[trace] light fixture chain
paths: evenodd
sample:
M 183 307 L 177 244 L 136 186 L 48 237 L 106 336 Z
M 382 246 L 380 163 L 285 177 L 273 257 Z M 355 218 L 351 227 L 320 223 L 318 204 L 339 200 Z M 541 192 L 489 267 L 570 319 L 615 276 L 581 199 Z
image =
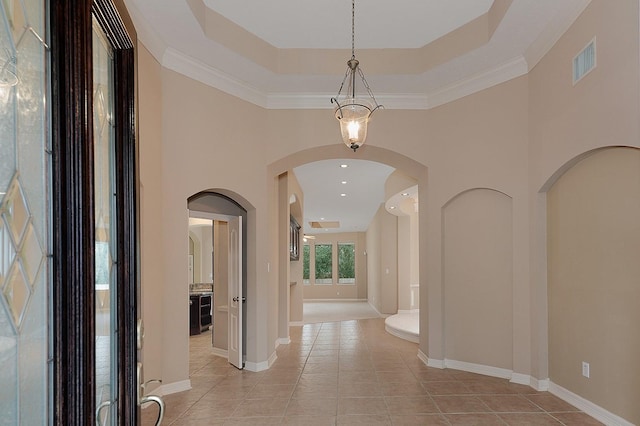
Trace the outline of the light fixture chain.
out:
M 369 86 L 368 82 L 366 80 L 363 72 L 361 68 L 359 66 L 358 69 L 357 69 L 362 81 L 365 88 L 370 97 L 373 99 L 375 105 L 378 106 L 378 104 L 372 91 Z
M 355 59 L 355 0 L 352 0 L 352 59 Z
M 351 149 L 355 152 L 358 148 L 364 144 L 367 132 L 367 124 L 374 111 L 384 106 L 378 104 L 369 85 L 365 79 L 363 71 L 359 66 L 359 62 L 355 57 L 355 0 L 352 0 L 352 57 L 347 63 L 347 69 L 343 80 L 338 91 L 337 97 L 331 98 L 331 103 L 336 105 L 334 112 L 335 118 L 339 120 L 343 142 Z M 370 99 L 356 97 L 356 74 L 360 77 Z M 342 100 L 340 98 L 343 88 L 348 92 Z M 347 87 L 345 88 L 345 82 L 347 82 Z

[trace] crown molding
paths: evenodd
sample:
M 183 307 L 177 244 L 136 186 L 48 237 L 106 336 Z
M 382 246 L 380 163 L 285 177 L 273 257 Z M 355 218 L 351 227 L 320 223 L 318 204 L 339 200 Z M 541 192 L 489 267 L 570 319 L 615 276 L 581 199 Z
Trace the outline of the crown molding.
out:
M 330 102 L 331 98 L 336 96 L 336 93 L 299 93 L 289 94 L 275 93 L 269 95 L 266 108 L 269 109 L 331 109 L 336 106 Z M 384 109 L 407 109 L 411 110 L 418 109 L 428 109 L 428 96 L 425 94 L 376 94 L 376 100 L 382 105 Z
M 225 73 L 207 65 L 202 62 L 170 47 L 165 50 L 161 63 L 165 67 L 195 80 L 253 104 L 264 108 L 268 108 L 268 98 L 266 94 Z
M 135 2 L 131 0 L 125 0 L 125 4 L 127 9 L 136 29 L 138 43 L 142 43 L 145 47 L 158 62 L 161 63 L 163 55 L 167 48 L 167 44 L 164 41 L 149 24 L 137 7 L 135 7 Z
M 558 14 L 556 18 L 548 24 L 545 30 L 540 35 L 527 49 L 524 54 L 528 65 L 529 70 L 533 69 L 542 58 L 546 55 L 562 36 L 577 19 L 591 2 L 591 0 L 582 0 L 574 6 L 571 10 L 566 13 Z
M 429 108 L 433 108 L 456 100 L 521 76 L 527 74 L 529 69 L 526 61 L 523 56 L 519 56 L 494 68 L 472 76 L 468 78 L 444 87 L 429 95 Z
M 173 48 L 169 47 L 164 52 L 161 63 L 165 67 L 190 78 L 256 105 L 266 109 L 330 109 L 334 106 L 329 101 L 335 93 L 265 93 L 233 77 L 184 54 Z M 495 68 L 454 83 L 432 93 L 392 94 L 381 94 L 376 96 L 377 100 L 387 109 L 425 110 L 445 104 L 528 73 L 528 67 L 525 58 L 520 56 Z

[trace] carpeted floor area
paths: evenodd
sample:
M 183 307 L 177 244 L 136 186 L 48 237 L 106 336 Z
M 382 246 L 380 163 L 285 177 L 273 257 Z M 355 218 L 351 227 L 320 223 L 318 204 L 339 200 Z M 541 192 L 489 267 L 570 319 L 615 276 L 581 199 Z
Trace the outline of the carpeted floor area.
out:
M 366 301 L 346 301 L 342 302 L 305 302 L 303 306 L 303 322 L 306 324 L 325 322 L 330 322 L 360 319 L 380 318 L 385 316 L 380 314 Z

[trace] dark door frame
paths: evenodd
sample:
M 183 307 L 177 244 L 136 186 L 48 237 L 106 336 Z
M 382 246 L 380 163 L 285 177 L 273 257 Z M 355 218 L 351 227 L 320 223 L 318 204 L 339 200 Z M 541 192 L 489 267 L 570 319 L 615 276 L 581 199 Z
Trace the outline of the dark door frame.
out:
M 120 0 L 117 8 L 111 0 L 52 0 L 48 2 L 50 23 L 52 163 L 52 239 L 53 243 L 51 311 L 52 405 L 53 425 L 95 424 L 95 300 L 93 160 L 93 110 L 92 15 L 97 18 L 114 49 L 115 119 L 116 125 L 115 148 L 115 177 L 117 210 L 116 227 L 119 260 L 115 274 L 119 286 L 117 319 L 118 325 L 118 367 L 119 383 L 117 408 L 121 425 L 139 424 L 136 378 L 137 349 L 136 342 L 138 272 L 137 211 L 135 35 L 126 29 L 120 16 L 128 16 Z

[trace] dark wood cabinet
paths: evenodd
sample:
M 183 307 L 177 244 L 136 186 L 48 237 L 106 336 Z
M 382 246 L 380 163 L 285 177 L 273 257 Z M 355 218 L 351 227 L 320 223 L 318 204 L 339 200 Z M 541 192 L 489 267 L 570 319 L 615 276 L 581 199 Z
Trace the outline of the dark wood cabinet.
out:
M 194 335 L 199 334 L 210 327 L 212 323 L 211 307 L 212 305 L 212 294 L 193 295 L 193 293 L 190 297 L 190 335 Z

